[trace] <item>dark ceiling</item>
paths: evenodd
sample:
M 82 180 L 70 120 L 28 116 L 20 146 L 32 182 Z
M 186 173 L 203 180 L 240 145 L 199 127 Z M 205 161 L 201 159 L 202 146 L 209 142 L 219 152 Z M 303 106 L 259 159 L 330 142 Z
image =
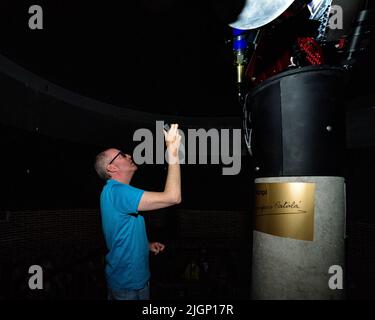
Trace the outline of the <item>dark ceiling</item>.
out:
M 241 10 L 244 0 L 199 1 L 195 0 L 153 0 L 89 2 L 67 0 L 39 1 L 38 4 L 43 8 L 44 20 L 44 30 L 31 30 L 28 26 L 29 15 L 28 10 L 35 2 L 18 0 L 2 0 L 0 4 L 1 19 L 0 24 L 1 34 L 0 49 L 2 54 L 42 77 L 71 90 L 116 105 L 145 111 L 175 115 L 202 116 L 234 116 L 241 115 L 241 107 L 237 104 L 232 52 L 231 45 L 226 42 L 230 37 L 230 29 L 228 25 Z

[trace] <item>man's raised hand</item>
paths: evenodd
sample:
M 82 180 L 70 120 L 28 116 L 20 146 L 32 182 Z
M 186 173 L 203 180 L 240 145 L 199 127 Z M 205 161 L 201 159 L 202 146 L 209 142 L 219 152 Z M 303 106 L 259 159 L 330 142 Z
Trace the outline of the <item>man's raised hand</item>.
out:
M 168 162 L 171 164 L 177 163 L 178 159 L 178 153 L 180 145 L 181 140 L 181 136 L 179 133 L 178 128 L 178 124 L 172 124 L 170 130 L 169 128 L 168 133 L 164 128 L 164 132 L 165 140 L 168 152 Z

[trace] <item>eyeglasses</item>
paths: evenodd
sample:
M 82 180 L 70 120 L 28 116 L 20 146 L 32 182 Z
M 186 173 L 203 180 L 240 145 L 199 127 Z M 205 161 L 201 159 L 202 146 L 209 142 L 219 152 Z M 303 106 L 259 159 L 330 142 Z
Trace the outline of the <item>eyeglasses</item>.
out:
M 124 152 L 120 151 L 116 154 L 116 156 L 107 164 L 109 165 L 113 163 L 117 157 L 121 155 L 121 156 L 126 157 L 126 154 Z

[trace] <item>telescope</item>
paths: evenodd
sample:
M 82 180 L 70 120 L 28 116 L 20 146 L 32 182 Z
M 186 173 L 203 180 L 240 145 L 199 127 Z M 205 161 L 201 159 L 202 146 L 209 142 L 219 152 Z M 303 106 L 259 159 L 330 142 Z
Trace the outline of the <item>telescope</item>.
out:
M 233 28 L 235 61 L 239 99 L 244 114 L 243 124 L 246 143 L 254 164 L 255 196 L 251 293 L 254 299 L 343 299 L 345 295 L 343 274 L 345 270 L 345 234 L 346 198 L 344 173 L 345 137 L 345 93 L 350 91 L 349 83 L 354 69 L 362 67 L 360 63 L 371 47 L 374 30 L 374 12 L 370 5 L 371 1 L 353 0 L 261 0 L 247 0 L 237 20 L 229 25 Z M 332 270 L 336 270 L 332 282 L 328 281 Z

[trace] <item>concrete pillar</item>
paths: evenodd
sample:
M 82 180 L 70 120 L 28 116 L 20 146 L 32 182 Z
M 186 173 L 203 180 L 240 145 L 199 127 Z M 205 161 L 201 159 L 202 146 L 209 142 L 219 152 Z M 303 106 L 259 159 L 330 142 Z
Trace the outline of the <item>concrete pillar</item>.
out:
M 311 240 L 303 240 L 272 234 L 254 230 L 253 239 L 252 299 L 343 299 L 345 295 L 344 290 L 330 288 L 329 283 L 339 285 L 338 278 L 341 274 L 336 267 L 329 272 L 331 266 L 339 266 L 345 271 L 344 244 L 346 226 L 345 225 L 345 182 L 343 177 L 278 177 L 276 178 L 259 178 L 255 180 L 255 184 L 273 184 L 297 182 L 315 184 L 314 190 L 313 211 L 306 214 L 313 214 L 313 231 Z M 272 217 L 268 217 L 267 224 L 263 224 L 263 229 L 272 231 L 271 224 L 280 224 L 291 212 L 277 216 L 276 220 Z M 284 201 L 284 199 L 270 199 L 271 207 L 275 201 Z M 301 228 L 304 226 L 296 224 L 293 228 Z

